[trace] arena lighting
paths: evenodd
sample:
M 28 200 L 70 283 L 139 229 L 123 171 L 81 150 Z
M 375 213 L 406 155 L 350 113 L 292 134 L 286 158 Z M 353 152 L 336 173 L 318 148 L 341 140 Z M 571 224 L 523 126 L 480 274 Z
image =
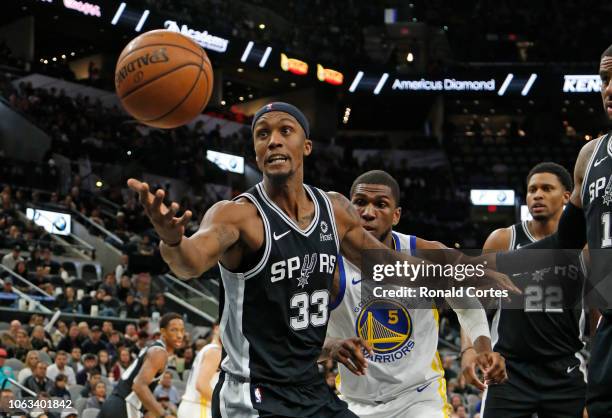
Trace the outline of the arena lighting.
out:
M 338 71 L 331 69 L 324 68 L 321 64 L 317 64 L 317 77 L 320 81 L 328 83 L 334 85 L 342 85 L 344 77 L 342 73 Z
M 96 181 L 95 185 L 97 186 L 95 187 L 101 188 L 103 186 L 103 182 L 99 180 L 97 181 Z
M 101 10 L 99 5 L 93 4 L 87 2 L 83 2 L 78 0 L 62 0 L 65 8 L 77 11 L 85 15 L 89 15 L 97 17 L 101 17 Z
M 225 106 L 226 105 L 226 101 L 225 100 L 221 100 L 220 104 L 221 102 L 221 105 Z
M 207 150 L 207 160 L 212 162 L 218 166 L 221 170 L 242 174 L 244 174 L 244 158 L 239 156 L 230 154 Z
M 127 153 L 128 156 L 131 156 L 132 155 L 132 151 L 130 150 L 128 150 Z
M 295 58 L 290 58 L 285 54 L 281 52 L 281 61 L 280 65 L 282 70 L 290 72 L 296 75 L 306 75 L 308 72 L 308 64 L 305 62 Z
M 237 72 L 241 73 L 244 72 L 244 69 L 240 67 L 238 69 L 237 67 Z
M 389 74 L 388 73 L 384 73 L 381 77 L 373 92 L 375 94 L 373 95 L 378 95 L 382 89 L 387 80 L 389 76 Z
M 498 93 L 499 96 L 503 96 L 507 89 L 514 76 L 513 75 L 512 73 L 509 73 L 506 77 L 499 90 Z
M 71 235 L 71 215 L 65 213 L 43 210 L 32 208 L 26 208 L 26 217 L 38 225 L 43 227 L 47 232 L 60 235 Z
M 229 40 L 213 35 L 206 30 L 202 31 L 191 29 L 185 24 L 179 25 L 176 21 L 170 20 L 165 20 L 164 26 L 167 30 L 180 33 L 192 39 L 205 49 L 211 50 L 222 53 L 226 52 L 229 42 Z
M 495 189 L 472 189 L 470 192 L 470 199 L 472 204 L 476 206 L 514 206 L 515 200 L 515 191 L 510 189 L 497 190 Z
M 266 25 L 262 23 L 259 25 L 259 29 L 264 30 L 266 27 Z
M 601 78 L 597 75 L 564 75 L 564 79 L 563 90 L 564 93 L 585 93 L 600 92 L 602 83 Z
M 407 62 L 413 62 L 414 60 L 414 56 L 412 52 L 410 52 L 408 53 L 406 58 Z

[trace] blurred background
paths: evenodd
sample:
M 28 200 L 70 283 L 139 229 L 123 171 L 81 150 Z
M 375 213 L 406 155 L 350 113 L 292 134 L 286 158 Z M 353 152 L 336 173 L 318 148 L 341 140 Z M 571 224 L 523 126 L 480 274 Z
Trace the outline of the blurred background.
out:
M 10 0 L 1 4 L 0 25 L 0 274 L 3 288 L 0 297 L 5 357 L 17 358 L 13 370 L 25 368 L 29 350 L 42 350 L 54 356 L 63 338 L 74 342 L 62 349 L 80 347 L 94 337 L 90 327 L 109 321 L 101 335 L 108 363 L 103 376 L 112 387 L 112 371 L 124 348 L 132 353 L 156 335 L 158 316 L 173 309 L 187 315 L 191 346 L 178 354 L 170 380 L 182 390 L 194 349 L 218 314 L 219 271 L 184 283 L 172 276 L 158 254 L 156 235 L 124 182 L 134 176 L 169 191 L 169 197 L 197 214 L 188 229 L 194 232 L 205 210 L 218 200 L 231 198 L 259 181 L 249 128 L 252 115 L 262 104 L 280 99 L 300 107 L 310 120 L 315 153 L 306 162 L 306 183 L 347 194 L 354 178 L 369 169 L 385 169 L 396 177 L 401 186 L 402 219 L 397 230 L 460 248 L 479 248 L 492 230 L 528 216 L 524 207 L 525 175 L 535 163 L 554 160 L 572 171 L 579 148 L 607 130 L 600 97 L 599 56 L 612 40 L 612 27 L 603 20 L 612 13 L 611 3 L 588 1 L 479 1 L 463 4 L 447 1 L 301 1 L 139 0 Z M 146 31 L 165 28 L 192 37 L 206 50 L 214 66 L 215 84 L 211 101 L 203 114 L 186 127 L 164 131 L 141 126 L 123 112 L 114 93 L 114 72 L 117 56 L 130 39 Z M 479 394 L 457 378 L 458 330 L 454 314 L 443 313 L 440 330 L 449 390 L 458 417 L 477 416 Z M 335 365 L 321 367 L 333 386 Z M 73 321 L 79 340 L 68 338 Z M 97 363 L 105 356 L 94 349 Z

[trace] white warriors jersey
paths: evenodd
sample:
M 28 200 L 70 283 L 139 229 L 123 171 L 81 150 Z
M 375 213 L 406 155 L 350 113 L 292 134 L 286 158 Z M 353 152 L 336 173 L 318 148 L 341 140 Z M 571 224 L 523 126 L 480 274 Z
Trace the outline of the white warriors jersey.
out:
M 192 402 L 199 403 L 205 403 L 201 396 L 200 392 L 196 388 L 196 383 L 202 367 L 203 365 L 203 360 L 207 352 L 217 349 L 221 351 L 221 347 L 217 344 L 211 343 L 202 348 L 197 354 L 193 362 L 190 375 L 182 399 Z M 213 389 L 218 381 L 219 372 L 217 371 L 211 379 L 210 384 Z
M 369 341 L 373 349 L 374 355 L 366 354 L 368 365 L 365 376 L 356 376 L 343 365 L 339 364 L 340 392 L 349 400 L 372 402 L 387 402 L 408 392 L 421 391 L 433 384 L 442 397 L 446 399 L 446 388 L 443 367 L 437 350 L 438 340 L 438 312 L 432 302 L 416 304 L 414 300 L 390 299 L 377 298 L 370 294 L 362 300 L 361 293 L 361 272 L 345 258 L 339 257 L 338 262 L 340 277 L 340 291 L 333 304 L 327 333 L 329 337 L 345 339 L 357 336 Z M 392 232 L 395 249 L 412 253 L 416 245 L 416 237 Z

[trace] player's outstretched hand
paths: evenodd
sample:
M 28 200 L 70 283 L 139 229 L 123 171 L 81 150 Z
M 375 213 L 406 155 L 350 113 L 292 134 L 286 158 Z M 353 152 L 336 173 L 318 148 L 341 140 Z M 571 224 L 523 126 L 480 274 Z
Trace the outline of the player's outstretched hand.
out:
M 331 358 L 347 367 L 353 374 L 360 376 L 364 375 L 367 367 L 367 361 L 363 353 L 363 349 L 364 349 L 371 354 L 374 354 L 372 348 L 368 342 L 357 337 L 356 337 L 335 341 L 330 349 L 330 354 Z
M 128 187 L 139 194 L 139 199 L 144 208 L 145 213 L 150 220 L 162 241 L 170 246 L 177 245 L 181 241 L 185 231 L 185 227 L 192 216 L 192 212 L 187 209 L 181 217 L 175 217 L 179 209 L 179 203 L 173 202 L 169 207 L 162 203 L 165 196 L 164 190 L 160 189 L 153 194 L 149 191 L 148 184 L 132 178 L 130 178 L 127 183 Z

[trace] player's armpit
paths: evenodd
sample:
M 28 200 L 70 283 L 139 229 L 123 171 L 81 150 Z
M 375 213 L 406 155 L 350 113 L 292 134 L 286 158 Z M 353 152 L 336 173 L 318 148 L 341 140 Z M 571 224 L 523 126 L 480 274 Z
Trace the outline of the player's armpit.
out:
M 582 147 L 577 158 L 573 173 L 574 181 L 574 187 L 570 199 L 571 203 L 578 208 L 582 208 L 581 192 L 585 174 L 589 162 L 593 153 L 597 147 L 597 145 L 602 139 L 602 137 L 589 142 Z
M 172 247 L 162 243 L 160 247 L 162 256 L 176 275 L 182 278 L 198 277 L 217 263 L 225 252 L 229 248 L 239 240 L 246 219 L 255 214 L 256 210 L 252 205 L 243 202 L 227 201 L 221 201 L 212 206 L 205 215 L 197 232 L 190 237 L 182 240 L 178 246 Z
M 143 365 L 134 379 L 132 389 L 136 394 L 142 403 L 146 410 L 160 416 L 164 415 L 164 409 L 156 400 L 148 385 L 155 379 L 155 375 L 164 369 L 167 361 L 168 355 L 164 349 L 153 347 L 147 353 Z

